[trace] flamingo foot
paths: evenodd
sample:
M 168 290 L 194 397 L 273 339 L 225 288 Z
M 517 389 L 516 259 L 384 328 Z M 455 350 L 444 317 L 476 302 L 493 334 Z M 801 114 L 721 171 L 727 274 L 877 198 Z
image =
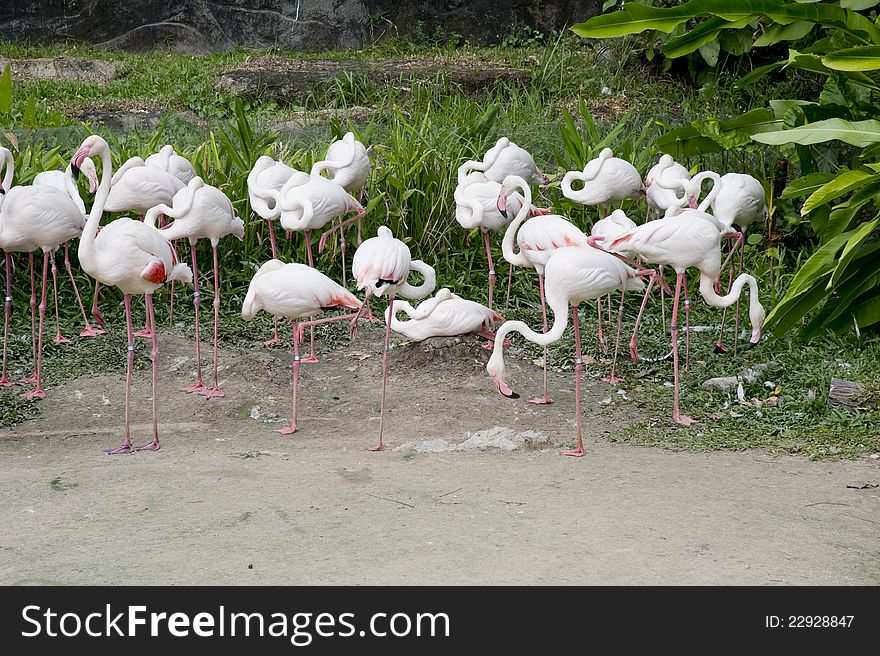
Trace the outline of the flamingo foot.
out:
M 374 447 L 368 447 L 367 450 L 373 452 L 380 452 L 384 451 L 389 450 L 384 444 L 380 442 L 379 444 Z
M 38 382 L 37 381 L 37 379 L 36 375 L 30 375 L 20 380 L 19 383 L 21 385 L 25 385 Z
M 105 328 L 106 322 L 105 317 L 100 309 L 94 306 L 91 311 L 92 316 L 97 323 L 98 323 L 101 328 Z
M 319 359 L 314 355 L 310 355 L 310 356 L 302 358 L 301 362 L 304 363 L 318 363 Z
M 53 342 L 58 343 L 70 343 L 71 340 L 58 333 L 53 339 Z
M 714 353 L 719 354 L 727 354 L 730 350 L 723 344 L 724 343 L 720 341 L 715 344 L 714 349 Z
M 134 449 L 131 444 L 125 444 L 119 447 L 104 449 L 104 451 L 107 455 L 128 454 L 133 453 Z
M 9 387 L 13 385 L 14 384 L 10 381 L 9 381 L 5 374 L 2 378 L 1 380 L 0 378 L 0 387 Z
M 575 449 L 559 451 L 560 455 L 575 457 L 582 457 L 586 454 L 582 446 Z
M 218 386 L 215 386 L 210 388 L 206 388 L 198 393 L 209 399 L 212 398 L 221 398 L 225 397 L 225 391 Z
M 677 423 L 683 426 L 689 426 L 697 422 L 688 416 L 679 414 L 678 416 L 673 415 L 673 420 Z
M 281 344 L 282 342 L 281 338 L 277 335 L 274 336 L 274 337 L 268 340 L 263 342 L 263 345 L 268 346 L 273 346 L 277 344 Z
M 79 335 L 81 337 L 94 337 L 102 334 L 106 334 L 107 330 L 97 329 L 91 326 L 87 326 Z
M 149 443 L 137 446 L 136 449 L 138 451 L 159 451 L 160 447 L 158 442 L 154 440 L 154 441 Z
M 532 404 L 539 405 L 548 405 L 554 403 L 554 400 L 550 399 L 547 395 L 543 397 L 536 397 L 529 400 L 528 402 Z
M 23 396 L 28 399 L 43 399 L 46 397 L 46 393 L 42 389 L 38 388 L 31 391 L 24 393 Z
M 146 328 L 136 332 L 134 334 L 135 337 L 146 338 L 152 338 L 153 334 L 151 330 Z
M 180 391 L 183 391 L 187 393 L 195 393 L 202 394 L 208 389 L 201 380 L 196 382 L 196 383 L 190 386 L 181 389 Z
M 616 376 L 612 376 L 610 375 L 605 377 L 604 378 L 603 376 L 602 381 L 610 384 L 615 385 L 621 381 L 621 379 Z
M 280 434 L 287 435 L 294 434 L 297 430 L 296 425 L 284 428 L 273 431 Z

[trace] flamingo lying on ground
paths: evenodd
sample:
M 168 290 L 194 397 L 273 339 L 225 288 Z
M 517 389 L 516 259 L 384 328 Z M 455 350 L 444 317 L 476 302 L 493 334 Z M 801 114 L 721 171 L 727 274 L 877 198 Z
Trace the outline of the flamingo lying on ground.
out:
M 261 266 L 252 279 L 242 307 L 242 319 L 251 320 L 261 309 L 274 316 L 281 316 L 291 319 L 294 345 L 291 426 L 275 431 L 284 434 L 291 434 L 297 431 L 297 402 L 299 369 L 301 361 L 299 350 L 304 324 L 297 325 L 300 319 L 314 317 L 326 309 L 341 307 L 360 310 L 361 303 L 346 289 L 312 267 L 297 263 L 284 263 L 274 258 Z M 356 318 L 356 313 L 308 322 L 312 324 Z
M 197 381 L 182 391 L 201 394 L 209 398 L 226 396 L 218 382 L 218 349 L 220 297 L 217 246 L 222 237 L 231 234 L 243 241 L 244 233 L 244 222 L 236 215 L 233 205 L 225 194 L 215 187 L 204 183 L 201 177 L 195 176 L 188 185 L 174 196 L 172 206 L 158 205 L 148 211 L 144 222 L 155 227 L 156 216 L 161 213 L 175 221 L 159 231 L 170 242 L 180 238 L 188 238 L 191 248 L 194 292 Z M 200 350 L 200 297 L 198 277 L 196 243 L 201 238 L 210 240 L 213 252 L 214 288 L 214 326 L 213 359 L 214 381 L 210 388 L 204 385 L 202 378 Z
M 403 242 L 394 238 L 389 228 L 380 225 L 376 237 L 365 240 L 356 250 L 352 264 L 352 273 L 357 281 L 357 290 L 366 289 L 364 303 L 352 322 L 353 335 L 359 316 L 368 308 L 371 296 L 387 296 L 391 307 L 397 295 L 412 299 L 423 298 L 432 292 L 436 285 L 436 275 L 434 269 L 420 260 L 411 260 L 410 248 Z M 379 442 L 371 451 L 384 451 L 383 435 L 385 398 L 387 381 L 391 323 L 387 321 L 383 357 L 383 378 L 381 394 L 380 411 Z M 423 274 L 424 280 L 421 285 L 413 286 L 407 283 L 406 278 L 412 270 Z
M 134 358 L 134 337 L 131 316 L 131 294 L 144 294 L 149 325 L 155 327 L 152 294 L 165 282 L 174 280 L 192 282 L 192 273 L 188 265 L 178 262 L 173 247 L 155 227 L 129 218 L 120 218 L 103 227 L 98 235 L 98 226 L 111 189 L 112 163 L 109 147 L 105 139 L 93 134 L 84 141 L 73 157 L 72 164 L 76 170 L 87 156 L 100 156 L 102 164 L 101 182 L 79 244 L 78 253 L 81 266 L 89 275 L 104 284 L 117 286 L 123 293 L 127 327 L 127 363 L 124 441 L 122 446 L 106 451 L 111 454 L 127 454 L 133 451 L 130 430 L 131 383 Z M 152 442 L 136 447 L 139 450 L 159 450 L 157 409 L 158 345 L 156 329 L 152 333 Z
M 600 153 L 599 157 L 587 162 L 582 171 L 569 171 L 564 176 L 561 185 L 563 194 L 566 198 L 587 206 L 602 206 L 603 216 L 607 216 L 609 205 L 616 204 L 628 198 L 636 198 L 645 191 L 641 177 L 636 169 L 629 162 L 613 156 L 613 151 L 609 148 L 604 148 Z M 571 186 L 574 180 L 580 180 L 583 184 L 577 191 Z
M 744 286 L 748 283 L 750 290 L 750 319 L 752 327 L 752 337 L 749 348 L 755 346 L 760 339 L 765 312 L 759 301 L 757 282 L 751 275 L 741 274 L 734 282 L 730 293 L 722 297 L 715 292 L 714 283 L 721 269 L 721 253 L 720 248 L 722 233 L 711 222 L 683 214 L 646 223 L 602 245 L 610 252 L 630 251 L 636 254 L 646 262 L 671 266 L 675 269 L 677 276 L 671 321 L 671 331 L 673 348 L 674 390 L 673 419 L 679 424 L 688 425 L 694 423 L 691 418 L 680 413 L 679 404 L 680 391 L 678 355 L 678 314 L 679 298 L 683 285 L 686 293 L 686 268 L 695 267 L 700 271 L 700 292 L 707 304 L 714 307 L 728 307 L 738 299 Z M 651 278 L 643 299 L 631 342 L 631 349 L 634 361 L 638 357 L 635 347 L 635 338 L 646 303 L 655 279 Z
M 631 268 L 614 256 L 590 247 L 563 247 L 552 252 L 546 263 L 544 271 L 547 302 L 555 314 L 552 329 L 539 334 L 520 321 L 507 321 L 498 330 L 494 348 L 486 368 L 498 392 L 507 397 L 516 397 L 505 381 L 505 367 L 503 357 L 503 339 L 512 332 L 518 332 L 534 343 L 545 346 L 561 338 L 567 325 L 569 304 L 571 308 L 574 329 L 576 353 L 575 364 L 575 415 L 577 438 L 576 449 L 562 451 L 562 455 L 584 456 L 581 426 L 581 375 L 583 367 L 578 314 L 579 302 L 596 299 L 620 288 L 640 289 L 644 286 L 638 275 L 653 275 L 652 271 L 642 271 Z
M 33 180 L 32 185 L 46 185 L 66 194 L 76 205 L 83 216 L 83 226 L 85 221 L 86 213 L 85 205 L 80 195 L 78 187 L 73 177 L 72 166 L 68 165 L 64 171 L 56 170 L 45 171 L 37 174 Z M 72 269 L 69 258 L 69 242 L 64 242 L 64 256 L 65 266 L 72 284 L 77 302 L 83 316 L 85 326 L 79 336 L 88 337 L 104 334 L 105 330 L 93 328 L 85 311 Z M 97 173 L 93 161 L 87 157 L 83 162 L 81 172 L 86 175 L 89 185 L 89 193 L 94 195 L 98 185 Z M 69 340 L 61 335 L 59 319 L 57 285 L 53 290 L 55 299 L 56 331 L 55 342 L 68 342 Z M 53 284 L 56 277 L 55 263 L 52 257 L 53 275 Z
M 453 293 L 447 288 L 442 288 L 433 298 L 425 300 L 416 309 L 406 301 L 395 300 L 386 310 L 385 318 L 392 330 L 416 342 L 433 337 L 462 335 L 470 333 L 478 333 L 486 337 L 491 336 L 496 324 L 505 320 L 500 314 L 476 302 L 464 299 Z M 397 320 L 397 314 L 402 311 L 409 317 L 408 321 Z

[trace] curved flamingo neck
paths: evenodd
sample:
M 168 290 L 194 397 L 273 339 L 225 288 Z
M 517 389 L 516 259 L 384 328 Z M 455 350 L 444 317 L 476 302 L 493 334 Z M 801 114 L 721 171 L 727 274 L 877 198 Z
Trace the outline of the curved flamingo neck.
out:
M 104 142 L 99 144 L 102 167 L 101 181 L 99 186 L 88 218 L 81 237 L 78 252 L 80 260 L 84 259 L 91 261 L 94 251 L 94 244 L 106 201 L 109 194 L 113 175 L 112 166 L 112 160 L 108 145 Z
M 407 298 L 416 299 L 423 298 L 432 292 L 436 287 L 436 272 L 431 266 L 420 260 L 413 260 L 410 265 L 410 270 L 420 273 L 424 279 L 420 285 L 414 286 L 404 282 L 398 286 L 397 294 Z
M 512 176 L 518 188 L 522 190 L 524 199 L 521 207 L 513 221 L 509 224 L 505 232 L 502 242 L 502 250 L 504 259 L 514 266 L 529 266 L 529 260 L 521 253 L 514 252 L 516 234 L 523 222 L 528 218 L 532 204 L 532 198 L 531 189 L 524 179 L 518 176 Z M 502 186 L 502 194 L 505 190 Z
M 321 172 L 329 168 L 338 169 L 346 168 L 353 163 L 356 153 L 356 146 L 353 133 L 347 133 L 341 140 L 349 146 L 350 150 L 350 155 L 347 161 L 325 159 L 315 163 L 310 172 L 311 176 L 321 175 Z M 351 135 L 350 139 L 347 138 Z
M 11 152 L 7 149 L 3 148 L 3 161 L 5 172 L 2 184 L 4 192 L 8 192 L 11 188 L 14 176 L 14 159 Z M 0 198 L 0 205 L 2 205 L 2 198 Z

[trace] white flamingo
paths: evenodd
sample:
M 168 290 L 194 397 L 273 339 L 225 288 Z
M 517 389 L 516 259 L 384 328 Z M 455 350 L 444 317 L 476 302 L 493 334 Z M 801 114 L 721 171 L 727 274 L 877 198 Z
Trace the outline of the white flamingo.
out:
M 510 217 L 517 214 L 525 202 L 523 196 L 515 190 L 510 192 L 507 198 L 508 212 L 503 214 L 497 209 L 497 201 L 501 188 L 501 183 L 489 179 L 481 172 L 472 172 L 459 182 L 454 192 L 454 197 L 456 204 L 455 218 L 464 229 L 471 230 L 478 227 L 482 233 L 489 268 L 488 289 L 488 307 L 493 308 L 494 286 L 496 277 L 489 239 L 489 231 L 499 231 L 511 221 Z M 529 212 L 531 216 L 549 214 L 551 209 L 540 209 L 529 203 Z M 509 298 L 513 265 L 509 266 L 507 305 L 509 305 Z
M 458 170 L 458 182 L 461 183 L 473 171 L 481 172 L 490 180 L 500 183 L 509 175 L 517 175 L 525 179 L 531 184 L 544 185 L 550 181 L 538 168 L 532 155 L 526 150 L 520 147 L 505 137 L 501 137 L 485 154 L 482 161 L 470 160 L 461 165 Z
M 65 171 L 53 170 L 40 172 L 34 178 L 32 184 L 36 186 L 45 185 L 55 189 L 68 196 L 76 205 L 83 216 L 83 226 L 85 221 L 86 213 L 85 205 L 73 176 L 72 168 L 69 164 Z M 96 329 L 91 325 L 84 307 L 72 269 L 69 257 L 69 242 L 64 242 L 64 259 L 65 267 L 72 284 L 77 302 L 84 320 L 84 328 L 80 333 L 81 337 L 97 336 L 106 332 L 102 329 Z M 83 161 L 82 173 L 86 175 L 89 185 L 89 194 L 95 194 L 98 184 L 97 174 L 94 163 L 89 157 Z M 63 337 L 60 332 L 57 287 L 52 291 L 55 299 L 56 331 L 55 342 L 68 342 L 69 340 Z M 53 286 L 57 275 L 54 257 L 51 261 L 53 268 Z
M 628 198 L 638 198 L 644 191 L 644 186 L 638 171 L 629 162 L 613 156 L 613 151 L 608 147 L 601 151 L 599 157 L 585 163 L 583 171 L 569 171 L 564 176 L 561 185 L 563 196 L 586 206 L 601 206 L 606 217 L 608 205 L 616 204 Z M 576 191 L 572 186 L 572 181 L 582 181 L 583 186 Z
M 479 303 L 464 299 L 453 293 L 447 288 L 442 288 L 430 299 L 424 301 L 416 308 L 406 301 L 396 300 L 390 304 L 385 315 L 386 323 L 390 324 L 392 330 L 405 336 L 412 341 L 421 341 L 432 337 L 464 335 L 470 333 L 478 333 L 487 337 L 492 333 L 496 324 L 505 320 L 500 314 Z M 408 316 L 409 321 L 399 321 L 396 316 L 402 311 Z
M 674 387 L 673 420 L 686 426 L 694 423 L 692 419 L 680 413 L 679 407 L 680 387 L 679 383 L 678 330 L 677 326 L 679 297 L 683 286 L 687 297 L 686 278 L 686 268 L 695 267 L 700 271 L 700 293 L 708 305 L 715 307 L 728 307 L 738 299 L 744 286 L 748 284 L 750 291 L 750 318 L 752 329 L 750 348 L 756 345 L 760 339 L 765 312 L 759 301 L 757 282 L 751 275 L 741 274 L 734 282 L 730 293 L 723 297 L 718 295 L 714 288 L 714 282 L 720 272 L 721 264 L 720 244 L 723 234 L 709 221 L 695 219 L 686 215 L 679 215 L 643 224 L 628 232 L 603 244 L 604 248 L 612 252 L 630 251 L 636 254 L 646 262 L 671 266 L 675 269 L 677 276 L 671 321 L 671 331 L 673 347 Z M 643 299 L 630 345 L 633 359 L 638 359 L 635 338 L 646 303 L 655 279 L 651 278 Z M 686 316 L 689 308 L 686 303 Z
M 312 267 L 297 263 L 285 263 L 273 258 L 261 266 L 252 279 L 242 307 L 242 318 L 250 321 L 261 309 L 276 317 L 291 318 L 294 345 L 291 426 L 275 431 L 284 434 L 291 434 L 297 431 L 297 402 L 299 369 L 301 361 L 299 346 L 305 324 L 298 324 L 299 319 L 315 317 L 325 309 L 341 307 L 360 309 L 361 303 L 346 289 Z M 308 322 L 313 324 L 355 318 L 357 313 Z
M 649 171 L 644 182 L 646 197 L 646 201 L 649 213 L 655 216 L 664 213 L 670 206 L 677 206 L 679 199 L 676 189 L 691 179 L 689 171 L 682 165 L 674 161 L 671 155 L 664 154 L 660 159 Z
M 533 343 L 546 346 L 561 338 L 567 326 L 568 307 L 571 306 L 576 352 L 575 364 L 576 392 L 575 406 L 577 441 L 576 449 L 562 451 L 563 455 L 584 456 L 581 428 L 581 374 L 583 366 L 578 315 L 578 307 L 581 302 L 597 299 L 615 290 L 623 288 L 636 289 L 642 287 L 642 281 L 637 277 L 643 273 L 631 268 L 617 258 L 594 248 L 564 247 L 553 251 L 546 262 L 544 270 L 547 303 L 554 312 L 553 327 L 542 333 L 535 332 L 526 324 L 520 321 L 507 321 L 498 330 L 494 348 L 486 368 L 498 392 L 507 397 L 516 397 L 505 381 L 505 367 L 503 357 L 503 339 L 512 332 L 518 332 Z
M 277 257 L 277 250 L 272 221 L 277 220 L 281 213 L 281 209 L 278 203 L 280 191 L 292 178 L 296 181 L 292 184 L 304 184 L 310 179 L 308 174 L 293 168 L 281 161 L 275 160 L 268 156 L 264 155 L 258 158 L 248 176 L 247 182 L 250 205 L 256 214 L 267 221 L 269 230 L 271 250 L 273 259 Z
M 352 263 L 352 273 L 356 280 L 358 290 L 365 289 L 366 293 L 362 307 L 353 320 L 352 327 L 354 332 L 358 318 L 368 308 L 371 296 L 387 296 L 390 307 L 393 303 L 396 295 L 411 299 L 423 298 L 432 292 L 436 285 L 436 274 L 433 268 L 419 260 L 412 260 L 409 247 L 403 242 L 393 237 L 390 229 L 385 226 L 379 226 L 376 236 L 363 241 L 356 251 Z M 383 357 L 383 377 L 380 408 L 379 442 L 377 446 L 369 449 L 373 451 L 385 451 L 383 439 L 385 396 L 387 379 L 391 324 L 387 321 Z M 416 287 L 405 281 L 412 270 L 422 274 L 424 282 Z
M 185 185 L 189 183 L 191 179 L 196 176 L 196 171 L 192 164 L 185 158 L 177 153 L 172 145 L 167 144 L 161 148 L 159 152 L 148 156 L 145 161 L 145 166 L 154 166 L 173 175 Z
M 331 180 L 342 187 L 349 193 L 363 203 L 363 190 L 370 176 L 371 166 L 367 149 L 361 142 L 357 140 L 352 132 L 347 132 L 342 139 L 332 142 L 325 155 L 323 169 Z M 358 238 L 360 244 L 360 232 Z
M 187 186 L 174 196 L 172 206 L 158 205 L 148 210 L 144 222 L 154 227 L 157 215 L 161 213 L 175 220 L 159 232 L 170 242 L 183 237 L 189 239 L 191 250 L 194 293 L 197 381 L 182 391 L 201 394 L 209 398 L 224 397 L 225 393 L 218 384 L 218 350 L 220 298 L 217 247 L 220 239 L 230 234 L 244 240 L 244 222 L 237 216 L 229 198 L 216 187 L 205 184 L 200 176 L 194 176 Z M 205 386 L 202 379 L 200 348 L 200 294 L 199 290 L 196 246 L 199 239 L 210 239 L 213 253 L 214 321 L 213 360 L 214 380 L 212 387 Z
M 134 337 L 131 316 L 131 294 L 144 294 L 149 325 L 154 326 L 152 293 L 167 281 L 192 282 L 192 273 L 188 265 L 178 262 L 174 248 L 155 227 L 129 218 L 118 218 L 107 225 L 98 233 L 98 227 L 111 189 L 112 163 L 109 147 L 105 139 L 93 134 L 85 140 L 73 157 L 72 164 L 76 169 L 87 156 L 100 156 L 102 164 L 101 182 L 79 243 L 78 254 L 82 268 L 91 276 L 104 284 L 117 286 L 123 292 L 127 327 L 127 369 L 125 403 L 125 425 L 123 446 L 106 451 L 111 454 L 131 453 L 133 449 L 130 433 L 131 382 L 134 357 Z M 159 450 L 157 408 L 158 346 L 157 331 L 152 330 L 152 442 L 136 447 L 139 450 Z

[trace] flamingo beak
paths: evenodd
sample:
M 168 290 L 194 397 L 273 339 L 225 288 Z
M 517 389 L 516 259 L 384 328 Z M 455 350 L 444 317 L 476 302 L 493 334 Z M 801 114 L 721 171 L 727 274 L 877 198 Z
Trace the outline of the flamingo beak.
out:
M 98 183 L 97 176 L 92 173 L 89 177 L 89 194 L 93 196 L 96 192 L 98 187 Z
M 690 196 L 688 200 L 689 207 L 692 209 L 697 209 L 697 202 L 695 197 L 694 196 Z
M 498 392 L 503 396 L 514 399 L 519 398 L 519 394 L 513 392 L 505 382 L 499 378 L 493 376 L 492 379 L 495 386 Z
M 504 218 L 508 218 L 507 207 L 507 198 L 503 191 L 498 197 L 496 204 L 497 209 Z
M 549 178 L 545 175 L 539 170 L 536 169 L 538 184 L 542 185 L 546 185 L 550 182 Z
M 73 177 L 78 177 L 80 171 L 80 167 L 83 161 L 88 155 L 90 151 L 90 146 L 82 146 L 74 155 L 71 161 Z

